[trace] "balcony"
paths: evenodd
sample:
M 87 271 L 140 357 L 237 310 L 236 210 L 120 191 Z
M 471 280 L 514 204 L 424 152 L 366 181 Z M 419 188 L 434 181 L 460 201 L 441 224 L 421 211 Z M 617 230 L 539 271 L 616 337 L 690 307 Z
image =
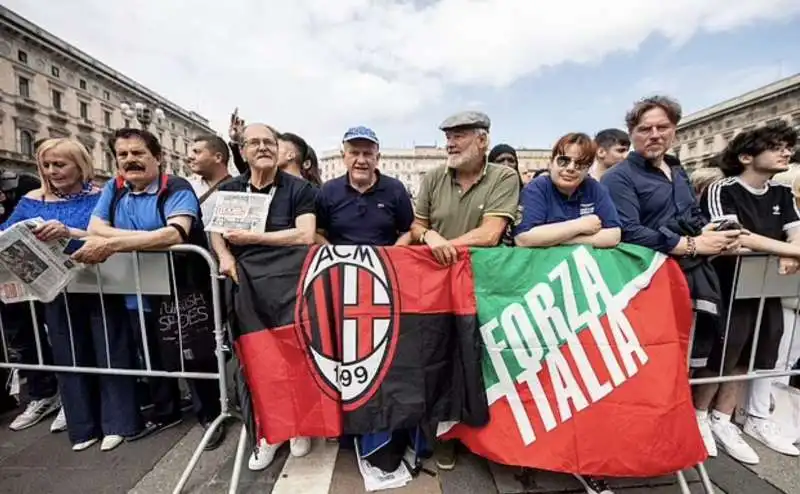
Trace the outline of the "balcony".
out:
M 55 124 L 65 126 L 68 122 L 68 114 L 65 110 L 51 109 L 49 114 L 50 120 Z
M 83 132 L 89 132 L 87 133 L 93 132 L 95 129 L 94 123 L 89 120 L 84 118 L 80 118 L 82 119 L 78 119 L 77 124 L 78 128 Z
M 19 111 L 36 112 L 39 110 L 39 105 L 36 101 L 29 97 L 25 97 L 18 95 L 14 99 L 14 104 Z

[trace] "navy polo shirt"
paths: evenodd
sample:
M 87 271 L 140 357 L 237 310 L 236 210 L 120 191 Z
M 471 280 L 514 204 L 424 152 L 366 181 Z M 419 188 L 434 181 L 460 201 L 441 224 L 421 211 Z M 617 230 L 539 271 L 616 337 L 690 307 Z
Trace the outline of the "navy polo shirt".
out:
M 669 168 L 671 177 L 669 178 L 649 160 L 637 152 L 631 152 L 624 161 L 616 165 L 604 174 L 601 181 L 608 189 L 617 208 L 622 226 L 622 241 L 643 246 L 665 253 L 671 252 L 680 240 L 680 235 L 667 228 L 667 224 L 679 219 L 691 224 L 702 224 L 706 223 L 696 198 L 688 176 L 677 158 L 667 155 L 664 159 Z
M 347 174 L 327 182 L 323 184 L 317 197 L 316 211 L 318 228 L 325 231 L 326 237 L 329 243 L 343 245 L 393 245 L 401 235 L 409 230 L 415 216 L 409 195 L 403 183 L 394 178 L 382 175 L 377 171 L 377 182 L 362 194 L 351 185 Z
M 567 197 L 557 189 L 549 176 L 542 175 L 530 182 L 523 190 L 521 195 L 522 215 L 522 220 L 515 230 L 515 236 L 525 232 L 535 227 L 577 219 L 583 216 L 594 214 L 600 218 L 603 228 L 613 228 L 621 226 L 617 212 L 607 189 L 593 178 L 588 176 L 571 196 Z

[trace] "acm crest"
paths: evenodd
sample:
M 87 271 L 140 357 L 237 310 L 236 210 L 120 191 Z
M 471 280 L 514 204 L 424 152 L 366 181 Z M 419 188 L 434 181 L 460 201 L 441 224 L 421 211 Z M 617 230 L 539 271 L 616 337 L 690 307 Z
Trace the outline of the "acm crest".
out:
M 400 313 L 396 274 L 383 249 L 364 246 L 326 246 L 312 248 L 307 258 L 298 288 L 295 327 L 301 342 L 305 345 L 307 357 L 317 383 L 328 397 L 340 400 L 345 411 L 356 410 L 369 400 L 379 388 L 392 362 L 397 346 Z

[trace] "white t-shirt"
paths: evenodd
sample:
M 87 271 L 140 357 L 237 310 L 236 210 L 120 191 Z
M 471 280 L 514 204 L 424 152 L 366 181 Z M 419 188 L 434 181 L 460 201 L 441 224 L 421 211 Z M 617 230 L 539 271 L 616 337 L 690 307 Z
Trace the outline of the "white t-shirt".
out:
M 201 205 L 201 209 L 204 225 L 208 223 L 211 219 L 216 202 L 217 191 L 215 191 L 208 197 L 205 200 Z M 207 181 L 200 179 L 202 180 L 190 180 L 190 182 L 198 199 L 206 193 L 211 188 Z

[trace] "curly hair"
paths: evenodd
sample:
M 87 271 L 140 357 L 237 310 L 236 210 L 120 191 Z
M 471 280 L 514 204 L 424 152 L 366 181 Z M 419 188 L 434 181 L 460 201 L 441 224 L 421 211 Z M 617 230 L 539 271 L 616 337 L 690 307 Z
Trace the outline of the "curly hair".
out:
M 797 132 L 784 121 L 780 121 L 738 134 L 727 146 L 722 152 L 719 164 L 725 176 L 739 176 L 746 168 L 741 162 L 739 156 L 744 155 L 755 157 L 764 152 L 776 149 L 784 145 L 792 148 L 797 144 L 798 136 Z

